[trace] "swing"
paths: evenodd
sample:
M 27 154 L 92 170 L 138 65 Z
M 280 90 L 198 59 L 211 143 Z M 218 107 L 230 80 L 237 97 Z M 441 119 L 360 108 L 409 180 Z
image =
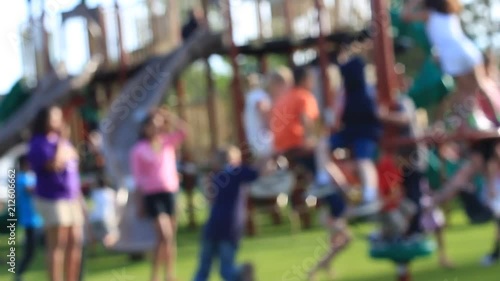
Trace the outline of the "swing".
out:
M 408 262 L 421 257 L 426 257 L 432 254 L 436 249 L 436 245 L 434 241 L 424 236 L 416 236 L 406 240 L 384 241 L 371 241 L 369 253 L 373 259 L 384 259 L 396 262 Z

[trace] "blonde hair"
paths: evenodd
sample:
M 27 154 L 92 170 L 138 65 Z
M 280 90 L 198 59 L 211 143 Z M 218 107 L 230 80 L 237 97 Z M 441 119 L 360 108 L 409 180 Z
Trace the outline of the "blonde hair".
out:
M 242 158 L 242 153 L 240 149 L 236 146 L 232 145 L 229 145 L 229 146 L 222 148 L 217 151 L 215 155 L 214 160 L 216 164 L 222 166 L 229 163 L 240 162 L 241 162 Z
M 259 75 L 256 73 L 250 73 L 246 78 L 247 85 L 249 89 L 251 89 L 259 87 L 261 83 Z
M 268 91 L 272 85 L 281 84 L 285 84 L 287 83 L 286 79 L 281 73 L 277 71 L 274 71 L 272 72 L 266 76 L 265 85 L 265 87 Z
M 284 66 L 280 66 L 274 71 L 277 73 L 283 78 L 285 82 L 288 86 L 292 86 L 294 83 L 293 73 L 292 72 L 288 67 Z

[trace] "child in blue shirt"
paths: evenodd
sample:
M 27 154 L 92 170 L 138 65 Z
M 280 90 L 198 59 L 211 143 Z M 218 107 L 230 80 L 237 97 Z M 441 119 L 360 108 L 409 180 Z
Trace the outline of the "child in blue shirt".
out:
M 36 182 L 35 176 L 31 169 L 26 155 L 21 155 L 18 160 L 18 165 L 19 169 L 16 176 L 16 200 L 18 213 L 19 225 L 25 229 L 25 236 L 24 253 L 16 274 L 16 280 L 22 280 L 22 275 L 31 263 L 35 255 L 37 244 L 42 233 L 42 219 L 35 209 L 33 197 L 33 193 Z
M 357 167 L 359 176 L 363 189 L 363 208 L 359 208 L 360 214 L 365 212 L 368 214 L 378 211 L 379 207 L 378 193 L 377 191 L 378 177 L 374 161 L 379 139 L 382 133 L 382 126 L 378 114 L 375 91 L 371 89 L 367 82 L 365 75 L 365 63 L 362 57 L 358 55 L 354 55 L 339 63 L 340 70 L 342 75 L 345 92 L 345 98 L 343 111 L 341 117 L 342 126 L 339 131 L 334 133 L 330 139 L 330 147 L 332 151 L 338 148 L 347 148 L 351 150 Z
M 206 191 L 206 196 L 211 202 L 211 211 L 203 232 L 202 245 L 199 267 L 196 275 L 194 281 L 203 281 L 208 280 L 213 260 L 218 258 L 220 263 L 220 273 L 223 280 L 228 281 L 238 280 L 242 276 L 252 274 L 251 266 L 243 267 L 236 266 L 236 257 L 238 249 L 238 244 L 242 237 L 245 225 L 247 190 L 241 188 L 246 184 L 255 181 L 259 175 L 258 171 L 242 163 L 241 151 L 235 147 L 231 147 L 223 151 L 218 152 L 214 164 L 215 171 L 210 176 L 210 183 Z

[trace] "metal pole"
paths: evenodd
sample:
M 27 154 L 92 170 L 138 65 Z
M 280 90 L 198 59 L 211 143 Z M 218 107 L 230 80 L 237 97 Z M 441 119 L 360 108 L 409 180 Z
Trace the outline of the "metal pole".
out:
M 315 4 L 318 15 L 317 19 L 319 28 L 319 34 L 317 42 L 317 47 L 319 58 L 322 86 L 323 107 L 327 107 L 333 106 L 332 97 L 331 86 L 329 77 L 328 72 L 329 63 L 328 54 L 324 32 L 323 20 L 322 15 L 324 8 L 324 4 L 322 0 L 315 0 Z

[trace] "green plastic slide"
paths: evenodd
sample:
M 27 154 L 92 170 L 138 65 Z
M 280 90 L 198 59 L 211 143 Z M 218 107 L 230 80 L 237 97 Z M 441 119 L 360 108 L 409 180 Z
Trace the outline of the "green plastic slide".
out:
M 399 1 L 395 1 L 394 7 L 391 11 L 391 15 L 395 40 L 401 40 L 405 38 L 410 38 L 414 44 L 424 51 L 427 57 L 422 65 L 418 75 L 415 77 L 413 86 L 408 93 L 414 101 L 417 107 L 427 109 L 441 102 L 444 97 L 453 90 L 453 79 L 442 72 L 437 62 L 433 59 L 432 48 L 430 43 L 427 37 L 424 23 L 407 23 L 401 20 L 400 11 L 401 6 Z
M 370 256 L 375 259 L 386 259 L 391 260 L 397 262 L 408 262 L 420 257 L 425 257 L 430 255 L 436 250 L 436 246 L 433 240 L 428 239 L 424 237 L 407 241 L 391 242 L 372 242 L 370 250 Z
M 22 79 L 16 82 L 9 92 L 0 103 L 0 124 L 5 123 L 7 119 L 19 109 L 30 97 L 31 92 Z

